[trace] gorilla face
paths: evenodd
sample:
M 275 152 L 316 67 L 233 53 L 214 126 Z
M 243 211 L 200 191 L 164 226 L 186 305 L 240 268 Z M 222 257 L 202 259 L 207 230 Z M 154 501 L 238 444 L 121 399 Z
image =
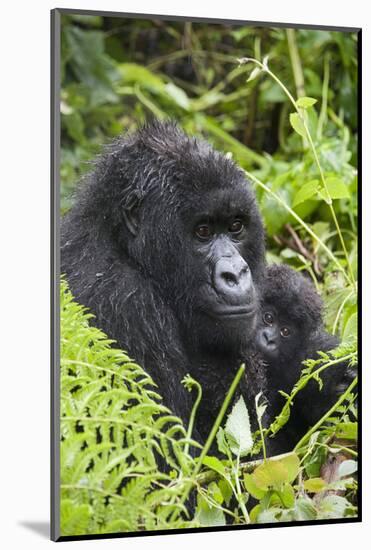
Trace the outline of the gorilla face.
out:
M 218 351 L 235 349 L 237 353 L 244 347 L 255 328 L 258 306 L 258 298 L 256 284 L 258 277 L 256 264 L 253 257 L 254 246 L 253 237 L 258 228 L 252 225 L 252 220 L 256 221 L 254 215 L 254 205 L 248 192 L 247 182 L 242 180 L 240 184 L 230 189 L 229 193 L 217 191 L 210 192 L 198 200 L 198 207 L 186 216 L 185 232 L 189 242 L 188 262 L 190 267 L 189 291 L 194 300 L 185 300 L 183 304 L 183 320 L 193 325 L 192 333 L 203 347 L 218 349 Z
M 288 364 L 295 363 L 300 366 L 300 360 L 305 359 L 305 350 L 310 337 L 317 331 L 322 330 L 322 302 L 312 283 L 302 275 L 285 265 L 272 265 L 267 267 L 261 287 L 261 301 L 255 341 L 258 348 L 266 360 L 271 364 L 285 368 Z
M 260 319 L 259 318 L 256 334 L 256 344 L 258 349 L 263 355 L 266 360 L 271 361 L 276 361 L 279 359 L 281 363 L 285 362 L 295 356 L 302 340 L 300 339 L 301 328 L 284 314 L 278 311 L 274 306 L 267 304 L 263 304 Z

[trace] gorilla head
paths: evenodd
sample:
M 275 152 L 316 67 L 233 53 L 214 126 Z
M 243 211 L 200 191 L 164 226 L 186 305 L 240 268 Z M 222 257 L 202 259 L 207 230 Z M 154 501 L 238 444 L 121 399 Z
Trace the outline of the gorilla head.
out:
M 286 365 L 294 363 L 298 371 L 300 366 L 300 357 L 307 351 L 309 338 L 316 332 L 323 329 L 322 318 L 323 303 L 312 283 L 302 275 L 285 265 L 272 265 L 267 268 L 262 286 L 261 303 L 261 313 L 257 324 L 256 341 L 257 347 L 267 361 L 276 365 Z
M 258 303 L 255 284 L 261 277 L 264 254 L 264 237 L 262 224 L 253 193 L 243 173 L 232 160 L 214 150 L 205 142 L 186 136 L 175 124 L 154 122 L 130 136 L 116 140 L 97 161 L 94 174 L 78 198 L 79 217 L 84 218 L 85 230 L 94 233 L 94 238 L 105 244 L 99 251 L 106 256 L 117 257 L 133 266 L 146 279 L 151 281 L 158 292 L 174 312 L 180 324 L 181 333 L 194 348 L 230 353 L 232 349 L 237 353 L 254 327 Z

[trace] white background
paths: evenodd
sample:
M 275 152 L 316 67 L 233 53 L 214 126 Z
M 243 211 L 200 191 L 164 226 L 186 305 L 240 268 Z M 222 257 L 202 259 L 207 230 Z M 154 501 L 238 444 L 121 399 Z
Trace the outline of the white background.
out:
M 74 0 L 54 2 L 47 0 L 6 2 L 1 6 L 0 125 L 1 152 L 0 209 L 1 260 L 0 275 L 1 368 L 0 387 L 1 426 L 0 433 L 0 545 L 4 548 L 42 548 L 53 545 L 48 539 L 49 499 L 49 251 L 49 64 L 50 52 L 49 9 L 61 7 L 237 19 L 363 27 L 363 47 L 364 91 L 363 122 L 364 128 L 370 125 L 370 16 L 366 15 L 368 2 L 363 0 L 337 1 L 312 0 L 308 2 L 281 0 L 265 0 L 254 2 L 231 0 L 224 2 L 191 0 L 177 4 L 169 0 L 140 0 L 125 2 L 117 0 Z M 370 517 L 370 408 L 368 403 L 370 383 L 369 354 L 365 348 L 363 363 L 364 430 L 363 443 L 364 465 L 363 472 L 364 524 L 300 527 L 205 534 L 196 534 L 98 541 L 70 542 L 69 547 L 83 548 L 122 547 L 130 549 L 162 549 L 212 546 L 240 546 L 252 548 L 352 548 L 363 549 L 371 540 Z M 364 284 L 363 313 L 364 349 L 371 340 L 367 336 L 370 325 L 370 248 L 370 213 L 364 216 L 363 241 Z M 370 208 L 369 158 L 371 151 L 368 131 L 364 137 L 365 163 L 363 181 L 363 209 Z

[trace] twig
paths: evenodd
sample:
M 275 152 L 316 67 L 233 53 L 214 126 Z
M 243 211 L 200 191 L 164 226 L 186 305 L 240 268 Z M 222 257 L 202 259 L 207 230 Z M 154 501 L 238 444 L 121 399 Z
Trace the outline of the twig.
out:
M 358 377 L 356 376 L 345 392 L 342 394 L 336 402 L 327 412 L 301 439 L 297 444 L 294 449 L 294 451 L 298 451 L 302 447 L 303 447 L 312 434 L 317 431 L 320 426 L 333 414 L 342 402 L 346 399 L 358 382 Z
M 233 396 L 240 380 L 245 371 L 245 366 L 243 363 L 239 369 L 228 391 L 218 415 L 216 419 L 201 453 L 197 460 L 197 463 L 191 476 L 187 487 L 180 501 L 181 505 L 185 503 L 189 495 L 192 486 L 195 484 L 196 478 L 202 466 L 203 461 L 207 454 L 212 444 Z M 172 520 L 175 518 L 176 512 L 174 512 L 171 518 Z

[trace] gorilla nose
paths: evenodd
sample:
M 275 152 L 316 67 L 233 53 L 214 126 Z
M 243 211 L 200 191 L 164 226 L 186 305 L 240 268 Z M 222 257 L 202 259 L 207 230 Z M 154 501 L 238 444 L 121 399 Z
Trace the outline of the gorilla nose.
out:
M 263 340 L 264 344 L 268 347 L 275 347 L 276 343 L 276 339 L 267 331 L 263 331 L 262 337 L 263 335 Z
M 247 297 L 251 284 L 251 276 L 247 263 L 240 257 L 233 258 L 223 257 L 216 263 L 214 274 L 214 284 L 218 293 L 222 294 L 226 297 L 233 303 L 243 302 Z

